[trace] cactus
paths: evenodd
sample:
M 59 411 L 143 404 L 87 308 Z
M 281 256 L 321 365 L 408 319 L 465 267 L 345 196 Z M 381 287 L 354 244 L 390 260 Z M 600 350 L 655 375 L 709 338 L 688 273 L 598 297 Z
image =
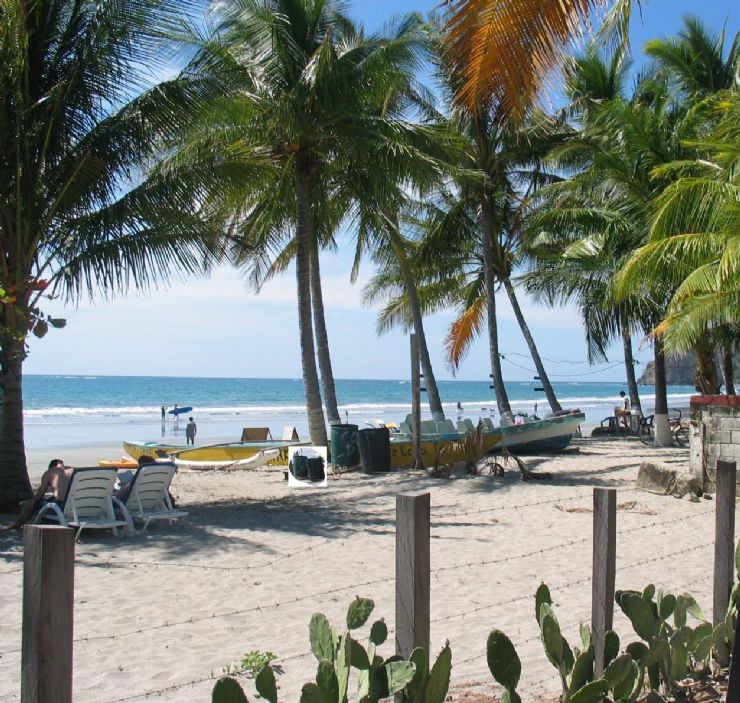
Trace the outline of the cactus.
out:
M 521 662 L 511 641 L 501 630 L 492 630 L 487 641 L 487 660 L 489 669 L 495 680 L 504 687 L 505 691 L 500 703 L 521 703 L 521 700 L 515 689 L 519 681 L 521 673 Z
M 239 683 L 234 679 L 230 677 L 222 677 L 216 683 L 212 692 L 212 703 L 249 703 Z
M 706 668 L 713 644 L 719 651 L 727 633 L 725 622 L 712 629 L 711 625 L 705 621 L 703 613 L 693 597 L 686 593 L 675 596 L 664 592 L 651 584 L 642 591 L 618 591 L 615 595 L 615 601 L 630 620 L 635 631 L 644 642 L 633 643 L 626 648 L 638 668 L 638 676 L 641 686 L 646 674 L 652 693 L 675 693 L 679 691 L 678 682 L 696 668 Z M 702 622 L 693 628 L 687 624 L 688 615 Z

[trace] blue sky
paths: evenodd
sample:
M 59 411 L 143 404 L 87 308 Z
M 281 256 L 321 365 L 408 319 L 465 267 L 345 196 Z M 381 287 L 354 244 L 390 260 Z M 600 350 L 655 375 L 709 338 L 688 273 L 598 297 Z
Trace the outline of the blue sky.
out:
M 77 309 L 62 309 L 56 301 L 45 306 L 46 311 L 68 319 L 67 328 L 52 331 L 42 340 L 32 339 L 24 373 L 230 377 L 300 377 L 294 269 L 267 284 L 258 297 L 248 290 L 236 271 L 224 268 L 215 272 L 211 278 L 174 282 L 148 295 L 134 293 L 110 303 L 81 304 Z M 408 378 L 408 337 L 400 330 L 378 337 L 375 332 L 376 311 L 360 306 L 361 287 L 372 276 L 372 263 L 365 262 L 357 285 L 348 282 L 354 246 L 349 236 L 341 240 L 338 253 L 322 255 L 322 272 L 328 329 L 335 375 L 339 378 Z M 561 380 L 624 380 L 623 368 L 588 367 L 582 328 L 576 310 L 569 308 L 548 309 L 532 304 L 522 296 L 522 305 L 542 355 L 548 359 L 584 362 L 579 367 L 571 364 L 547 364 L 553 374 L 570 374 Z M 714 0 L 700 3 L 692 0 L 645 0 L 641 18 L 635 13 L 631 35 L 635 54 L 647 39 L 675 34 L 685 14 L 696 14 L 712 29 L 718 32 L 726 21 L 728 36 L 738 31 L 738 4 L 730 0 Z M 350 12 L 370 30 L 378 28 L 390 15 L 411 11 L 430 12 L 438 3 L 425 0 L 376 0 L 350 3 Z M 436 373 L 441 378 L 452 378 L 442 359 L 442 343 L 453 316 L 451 312 L 428 317 L 424 324 Z M 500 296 L 500 348 L 503 353 L 523 353 L 527 350 L 505 296 Z M 490 372 L 486 338 L 480 337 L 456 377 L 468 380 L 486 379 Z M 530 380 L 532 373 L 518 366 L 533 366 L 517 356 L 504 362 L 505 380 Z M 615 346 L 610 355 L 611 365 L 620 359 L 622 345 Z M 647 347 L 637 352 L 637 358 L 648 362 L 652 351 Z

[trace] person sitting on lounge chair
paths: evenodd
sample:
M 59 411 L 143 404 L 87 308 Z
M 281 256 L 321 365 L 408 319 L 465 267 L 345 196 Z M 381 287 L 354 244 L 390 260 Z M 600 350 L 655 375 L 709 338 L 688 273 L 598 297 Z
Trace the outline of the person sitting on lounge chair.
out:
M 15 521 L 11 525 L 1 528 L 7 530 L 18 529 L 28 521 L 34 513 L 48 503 L 53 502 L 62 503 L 73 472 L 73 467 L 65 466 L 61 459 L 53 459 L 49 464 L 47 471 L 43 474 L 38 488 L 32 499 L 21 502 L 21 510 Z

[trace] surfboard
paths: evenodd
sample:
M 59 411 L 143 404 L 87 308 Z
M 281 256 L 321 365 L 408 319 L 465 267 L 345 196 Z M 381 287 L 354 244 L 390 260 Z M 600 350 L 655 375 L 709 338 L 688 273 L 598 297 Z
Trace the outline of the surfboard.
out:
M 190 406 L 180 407 L 174 408 L 168 411 L 168 414 L 177 415 L 191 412 L 193 408 Z

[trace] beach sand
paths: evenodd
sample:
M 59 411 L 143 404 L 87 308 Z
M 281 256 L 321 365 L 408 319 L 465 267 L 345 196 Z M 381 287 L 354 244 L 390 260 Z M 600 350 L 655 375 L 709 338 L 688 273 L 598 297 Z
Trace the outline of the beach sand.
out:
M 524 665 L 519 691 L 526 701 L 558 690 L 557 674 L 543 653 L 534 616 L 534 592 L 542 580 L 550 586 L 563 633 L 573 645 L 578 639 L 578 624 L 590 620 L 592 488 L 617 487 L 617 589 L 641 588 L 652 581 L 673 592 L 692 592 L 710 618 L 714 523 L 714 501 L 691 502 L 634 490 L 634 483 L 641 460 L 658 460 L 680 470 L 688 470 L 688 450 L 647 448 L 633 438 L 576 440 L 571 449 L 558 455 L 525 458 L 529 467 L 554 474 L 551 481 L 522 482 L 516 469 L 501 477 L 431 478 L 422 472 L 404 471 L 386 475 L 346 474 L 330 479 L 328 489 L 289 490 L 280 468 L 268 467 L 251 472 L 178 474 L 172 487 L 179 505 L 191 513 L 185 524 L 154 523 L 147 533 L 119 540 L 107 532 L 86 531 L 76 549 L 74 691 L 75 703 L 106 703 L 141 700 L 148 694 L 160 701 L 208 701 L 215 676 L 250 650 L 274 651 L 285 672 L 279 679 L 281 701 L 298 701 L 302 684 L 314 678 L 316 662 L 309 648 L 308 623 L 313 612 L 325 612 L 331 623 L 341 629 L 348 603 L 356 594 L 373 598 L 392 635 L 380 651 L 386 656 L 393 653 L 395 541 L 395 495 L 428 490 L 431 494 L 431 648 L 434 656 L 448 639 L 453 653 L 452 687 L 458 700 L 469 691 L 501 694 L 487 669 L 485 643 L 493 627 L 504 630 L 514 642 Z M 0 536 L 0 622 L 0 701 L 20 701 L 22 542 L 17 534 Z M 67 451 L 63 459 L 74 465 L 92 464 L 99 458 L 120 456 L 118 445 Z M 624 644 L 637 638 L 619 612 L 614 624 Z M 36 452 L 28 457 L 37 475 L 54 452 Z M 244 684 L 253 700 L 251 683 Z

